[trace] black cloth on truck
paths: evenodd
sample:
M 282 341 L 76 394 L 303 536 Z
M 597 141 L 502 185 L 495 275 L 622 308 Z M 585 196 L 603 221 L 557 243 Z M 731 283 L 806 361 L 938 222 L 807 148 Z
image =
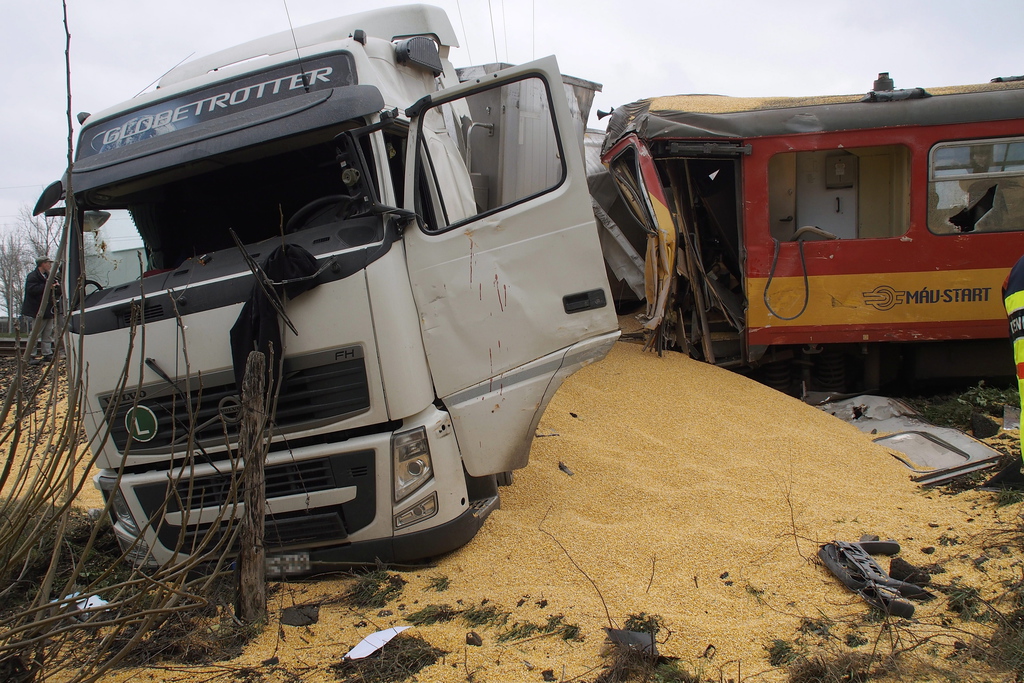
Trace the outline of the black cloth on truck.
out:
M 275 307 L 258 282 L 254 282 L 251 292 L 230 332 L 230 342 L 235 380 L 240 393 L 247 359 L 250 352 L 257 349 L 266 355 L 268 372 L 273 371 L 274 384 L 280 381 L 276 360 L 281 357 L 282 350 L 281 327 Z M 261 269 L 271 281 L 278 282 L 302 278 L 310 278 L 273 287 L 281 300 L 292 299 L 318 285 L 317 279 L 309 277 L 316 273 L 318 268 L 316 258 L 302 247 L 285 243 L 270 253 L 261 265 Z

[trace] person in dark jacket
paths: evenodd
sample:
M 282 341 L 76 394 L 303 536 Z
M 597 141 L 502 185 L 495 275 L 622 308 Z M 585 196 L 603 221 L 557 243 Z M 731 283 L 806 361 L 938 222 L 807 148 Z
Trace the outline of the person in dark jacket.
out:
M 37 341 L 37 345 L 30 364 L 51 361 L 53 353 L 53 343 L 54 321 L 57 300 L 60 296 L 59 283 L 53 282 L 50 299 L 46 306 L 42 305 L 42 300 L 47 278 L 52 267 L 52 260 L 44 255 L 35 259 L 36 268 L 28 274 L 24 289 L 24 297 L 21 314 L 27 319 L 30 331 L 35 319 L 39 317 L 42 326 Z

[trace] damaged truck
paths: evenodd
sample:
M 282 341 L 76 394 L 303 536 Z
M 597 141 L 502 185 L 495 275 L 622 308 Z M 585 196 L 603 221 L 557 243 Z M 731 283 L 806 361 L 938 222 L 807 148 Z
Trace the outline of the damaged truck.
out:
M 499 71 L 477 70 L 462 83 L 448 59 L 457 37 L 441 9 L 419 5 L 371 11 L 282 32 L 185 63 L 164 76 L 157 89 L 101 113 L 84 116 L 71 175 L 44 192 L 36 211 L 52 211 L 63 196 L 71 227 L 65 272 L 68 284 L 87 283 L 71 302 L 69 351 L 87 373 L 84 420 L 117 537 L 136 565 L 157 566 L 197 552 L 223 534 L 238 511 L 240 376 L 248 350 L 267 350 L 277 391 L 265 468 L 267 565 L 272 575 L 315 571 L 336 564 L 405 561 L 436 555 L 467 543 L 498 504 L 497 485 L 527 463 L 536 424 L 564 377 L 607 354 L 619 334 L 587 187 L 580 137 L 554 57 Z M 141 243 L 136 257 L 118 259 L 110 243 L 127 232 Z

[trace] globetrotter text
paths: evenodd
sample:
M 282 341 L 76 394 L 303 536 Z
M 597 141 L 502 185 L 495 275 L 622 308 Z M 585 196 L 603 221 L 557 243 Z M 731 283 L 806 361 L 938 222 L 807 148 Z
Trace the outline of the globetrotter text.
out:
M 224 109 L 245 103 L 252 99 L 261 99 L 308 87 L 317 82 L 329 83 L 333 68 L 328 66 L 303 73 L 294 74 L 220 93 L 153 114 L 147 114 L 130 120 L 118 127 L 99 132 L 92 138 L 93 147 L 97 148 L 115 144 L 123 140 L 172 124 L 186 121 L 213 112 L 219 108 Z

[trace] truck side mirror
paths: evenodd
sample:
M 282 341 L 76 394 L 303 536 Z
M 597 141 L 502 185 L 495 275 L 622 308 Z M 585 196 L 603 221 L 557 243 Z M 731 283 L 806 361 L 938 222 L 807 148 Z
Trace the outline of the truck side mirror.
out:
M 47 186 L 41 194 L 33 210 L 33 216 L 37 216 L 47 210 L 51 208 L 64 197 L 65 191 L 62 180 L 58 180 Z

